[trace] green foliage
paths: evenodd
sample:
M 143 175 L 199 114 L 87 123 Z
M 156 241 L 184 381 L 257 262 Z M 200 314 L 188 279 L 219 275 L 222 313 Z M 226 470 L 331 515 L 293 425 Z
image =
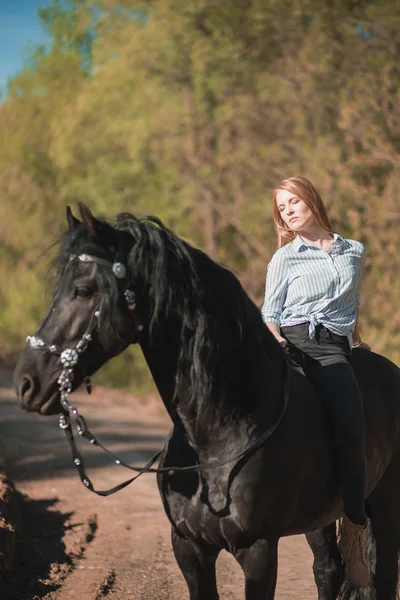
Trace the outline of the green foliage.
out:
M 400 185 L 400 78 L 398 57 L 399 5 L 391 0 L 284 0 L 219 0 L 54 0 L 39 13 L 53 40 L 50 50 L 36 49 L 24 70 L 11 81 L 8 98 L 0 108 L 1 276 L 7 283 L 0 292 L 0 344 L 9 352 L 15 352 L 40 320 L 48 300 L 43 288 L 48 260 L 39 257 L 64 228 L 64 206 L 85 200 L 95 213 L 111 218 L 125 209 L 136 214 L 156 214 L 181 235 L 236 271 L 250 295 L 261 305 L 266 265 L 276 243 L 269 209 L 272 190 L 280 180 L 296 173 L 310 178 L 321 191 L 337 231 L 367 243 L 368 257 L 364 287 L 362 322 L 363 336 L 379 351 L 399 362 L 400 354 L 395 334 L 400 330 L 399 259 L 396 250 Z M 143 357 L 130 350 L 99 373 L 102 383 L 147 386 L 148 376 Z

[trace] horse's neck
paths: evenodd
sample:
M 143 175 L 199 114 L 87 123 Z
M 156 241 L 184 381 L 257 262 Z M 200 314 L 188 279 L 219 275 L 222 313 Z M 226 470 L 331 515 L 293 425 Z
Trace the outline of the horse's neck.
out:
M 226 444 L 227 439 L 238 438 L 251 435 L 253 430 L 256 437 L 276 419 L 280 411 L 282 403 L 283 363 L 282 353 L 271 345 L 267 335 L 266 343 L 253 347 L 250 340 L 247 347 L 242 350 L 243 360 L 240 364 L 232 365 L 232 376 L 226 386 L 217 386 L 211 390 L 208 397 L 191 398 L 189 377 L 185 380 L 179 395 L 175 398 L 175 387 L 179 348 L 159 340 L 154 343 L 144 342 L 141 347 L 164 404 L 174 424 L 183 426 L 192 445 L 197 448 L 206 448 L 211 452 Z M 163 335 L 164 340 L 169 338 Z

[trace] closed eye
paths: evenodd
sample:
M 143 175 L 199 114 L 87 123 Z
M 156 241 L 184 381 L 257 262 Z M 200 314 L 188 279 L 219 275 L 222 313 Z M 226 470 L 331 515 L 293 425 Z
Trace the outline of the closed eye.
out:
M 74 291 L 74 296 L 77 297 L 90 297 L 92 293 L 92 291 L 89 287 L 83 286 L 77 286 Z

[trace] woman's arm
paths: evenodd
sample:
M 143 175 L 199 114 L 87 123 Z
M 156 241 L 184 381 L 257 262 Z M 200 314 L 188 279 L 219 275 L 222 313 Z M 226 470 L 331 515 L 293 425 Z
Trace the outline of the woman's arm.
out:
M 361 261 L 359 279 L 358 283 L 357 306 L 357 315 L 354 329 L 352 337 L 352 347 L 354 348 L 359 347 L 371 350 L 370 346 L 362 341 L 359 329 L 359 314 L 360 294 L 360 290 L 362 282 L 364 269 L 365 267 L 366 250 L 364 245 L 360 244 L 362 249 Z
M 286 298 L 287 290 L 287 264 L 285 259 L 280 252 L 276 252 L 272 258 L 268 266 L 266 281 L 264 303 L 261 311 L 263 320 L 268 328 L 280 344 L 285 347 L 288 341 L 280 335 L 280 318 Z
M 366 349 L 371 350 L 370 346 L 362 341 L 359 329 L 359 307 L 357 307 L 357 316 L 352 338 L 352 346 L 353 348 L 360 347 Z

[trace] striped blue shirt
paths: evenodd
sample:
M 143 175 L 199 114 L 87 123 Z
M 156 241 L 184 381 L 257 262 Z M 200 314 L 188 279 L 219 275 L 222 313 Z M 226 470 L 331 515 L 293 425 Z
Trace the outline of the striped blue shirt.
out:
M 314 337 L 316 325 L 321 324 L 336 334 L 350 336 L 354 328 L 357 316 L 356 309 L 359 304 L 362 268 L 365 256 L 365 249 L 362 243 L 344 238 L 335 233 L 331 250 L 327 252 L 314 245 L 305 243 L 299 235 L 290 243 L 279 249 L 273 256 L 268 266 L 266 279 L 265 300 L 261 311 L 264 322 L 273 322 L 280 326 L 291 326 L 309 322 L 309 338 Z

